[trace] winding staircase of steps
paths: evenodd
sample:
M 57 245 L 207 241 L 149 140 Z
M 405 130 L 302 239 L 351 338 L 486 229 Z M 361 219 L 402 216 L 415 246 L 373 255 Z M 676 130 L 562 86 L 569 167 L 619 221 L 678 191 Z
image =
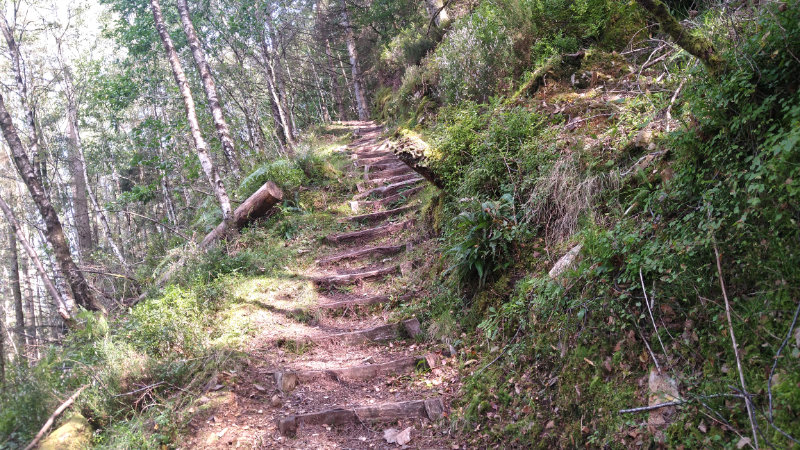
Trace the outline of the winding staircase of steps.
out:
M 419 203 L 416 196 L 424 187 L 424 180 L 395 157 L 381 138 L 382 128 L 372 123 L 348 123 L 356 137 L 347 149 L 352 159 L 350 175 L 361 179 L 349 205 L 352 215 L 339 219 L 343 232 L 320 237 L 314 267 L 302 277 L 312 283 L 318 300 L 307 323 L 283 326 L 282 332 L 263 339 L 262 350 L 253 355 L 262 362 L 253 364 L 247 377 L 258 382 L 255 389 L 241 388 L 231 396 L 239 409 L 230 407 L 197 425 L 195 441 L 189 445 L 206 448 L 400 448 L 459 448 L 453 441 L 446 418 L 456 383 L 447 383 L 457 372 L 449 351 L 425 339 L 419 319 L 390 313 L 399 305 L 413 299 L 416 294 L 407 279 L 414 269 L 413 260 L 426 248 L 414 228 Z M 296 311 L 267 306 L 285 318 L 297 317 Z M 289 293 L 286 305 L 293 302 Z
M 440 364 L 442 356 L 415 342 L 423 336 L 416 317 L 382 324 L 383 318 L 367 312 L 356 315 L 350 330 L 338 331 L 334 329 L 310 338 L 316 344 L 357 347 L 369 354 L 361 364 L 339 366 L 335 360 L 314 369 L 299 370 L 290 367 L 274 372 L 276 385 L 289 399 L 297 392 L 300 398 L 316 397 L 313 405 L 330 405 L 310 411 L 302 407 L 302 402 L 295 408 L 285 408 L 286 414 L 278 420 L 278 430 L 282 435 L 293 438 L 318 431 L 336 432 L 335 427 L 360 426 L 369 422 L 395 424 L 418 431 L 429 428 L 446 414 L 445 402 L 435 391 L 414 385 L 403 385 L 403 375 L 418 376 Z M 424 180 L 378 144 L 382 128 L 368 122 L 354 131 L 360 136 L 350 146 L 354 175 L 363 178 L 350 204 L 353 214 L 339 222 L 365 225 L 358 230 L 325 236 L 324 241 L 331 249 L 329 254 L 317 260 L 317 271 L 312 277 L 320 295 L 321 327 L 325 328 L 325 317 L 353 311 L 366 305 L 388 304 L 410 299 L 413 293 L 394 291 L 390 285 L 391 278 L 410 269 L 411 264 L 398 262 L 400 254 L 412 249 L 414 244 L 405 231 L 412 227 L 417 206 L 413 202 L 414 197 L 423 187 Z M 379 402 L 371 396 L 360 396 L 357 389 L 350 398 L 327 402 L 337 384 L 348 384 L 348 388 L 363 387 L 374 392 L 388 385 L 392 395 Z M 397 447 L 385 439 L 379 442 L 372 442 L 372 447 Z M 436 446 L 444 443 L 440 437 L 427 443 Z

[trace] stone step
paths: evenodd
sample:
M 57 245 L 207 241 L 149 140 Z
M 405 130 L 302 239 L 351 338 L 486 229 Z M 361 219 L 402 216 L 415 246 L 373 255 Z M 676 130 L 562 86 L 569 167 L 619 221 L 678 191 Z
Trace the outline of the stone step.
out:
M 319 265 L 323 265 L 341 261 L 362 258 L 377 255 L 393 255 L 406 250 L 407 246 L 406 243 L 395 245 L 375 246 L 357 249 L 350 251 L 341 253 L 317 260 L 316 263 Z
M 399 215 L 417 208 L 415 205 L 409 205 L 387 210 L 365 214 L 347 217 L 339 220 L 340 223 L 349 222 L 375 222 L 386 219 L 393 216 Z
M 367 279 L 375 278 L 395 273 L 399 271 L 400 267 L 396 265 L 377 268 L 365 268 L 353 273 L 337 274 L 312 278 L 312 281 L 316 284 L 322 286 L 330 286 L 355 283 L 355 282 Z
M 419 319 L 413 318 L 398 322 L 350 332 L 338 333 L 314 337 L 312 341 L 319 342 L 337 342 L 343 344 L 351 345 L 364 344 L 389 341 L 404 338 L 414 338 L 421 333 Z
M 351 153 L 351 160 L 359 160 L 373 158 L 383 158 L 395 156 L 394 155 L 393 151 L 383 151 L 376 149 L 368 149 L 370 150 L 359 151 L 355 151 Z
M 355 200 L 361 200 L 372 196 L 385 197 L 396 193 L 405 188 L 411 187 L 425 180 L 419 176 L 411 179 L 404 181 L 374 188 L 357 194 L 352 198 Z
M 435 398 L 398 402 L 366 406 L 359 406 L 344 408 L 335 408 L 319 412 L 289 416 L 279 419 L 278 426 L 280 433 L 285 436 L 295 436 L 299 427 L 309 425 L 324 425 L 333 426 L 357 423 L 361 423 L 365 421 L 385 421 L 403 419 L 422 419 L 437 420 L 444 415 L 444 403 L 440 397 Z
M 401 222 L 378 226 L 373 228 L 345 233 L 328 235 L 323 239 L 330 244 L 338 244 L 349 241 L 361 239 L 370 240 L 380 237 L 384 237 L 391 233 L 409 228 L 414 223 L 414 219 L 411 219 Z

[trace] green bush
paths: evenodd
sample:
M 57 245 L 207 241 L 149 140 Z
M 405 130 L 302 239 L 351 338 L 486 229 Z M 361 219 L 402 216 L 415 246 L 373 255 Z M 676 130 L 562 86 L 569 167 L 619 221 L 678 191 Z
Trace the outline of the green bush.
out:
M 460 279 L 466 281 L 477 278 L 479 287 L 483 285 L 491 273 L 507 268 L 514 242 L 521 238 L 522 229 L 518 225 L 512 195 L 506 194 L 498 201 L 488 201 L 473 206 L 467 211 L 462 212 L 453 219 L 448 231 L 449 239 L 455 243 L 447 252 L 455 262 L 448 271 L 455 269 Z
M 296 161 L 288 159 L 278 159 L 261 164 L 258 167 L 241 181 L 237 192 L 241 198 L 247 198 L 258 190 L 262 185 L 268 181 L 273 182 L 285 191 L 291 191 L 301 186 L 306 180 L 306 175 Z

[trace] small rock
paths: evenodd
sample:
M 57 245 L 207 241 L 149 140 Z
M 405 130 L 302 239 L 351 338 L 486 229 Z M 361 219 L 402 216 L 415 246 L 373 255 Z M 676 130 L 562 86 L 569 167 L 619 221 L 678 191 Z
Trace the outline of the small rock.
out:
M 283 402 L 280 396 L 281 395 L 276 394 L 274 395 L 273 395 L 270 401 L 271 406 L 276 407 L 276 408 L 282 406 Z
M 574 264 L 582 248 L 582 243 L 575 246 L 561 258 L 560 258 L 549 272 L 548 274 L 551 278 L 555 279 L 557 278 Z

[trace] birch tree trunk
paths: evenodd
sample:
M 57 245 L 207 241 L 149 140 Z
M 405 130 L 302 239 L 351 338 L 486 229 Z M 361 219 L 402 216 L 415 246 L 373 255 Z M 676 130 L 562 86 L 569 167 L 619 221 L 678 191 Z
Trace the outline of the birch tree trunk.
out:
M 0 14 L 0 30 L 3 34 L 8 46 L 11 63 L 11 68 L 14 75 L 15 82 L 22 107 L 25 114 L 25 124 L 27 129 L 29 141 L 29 149 L 34 158 L 33 165 L 34 173 L 39 175 L 43 190 L 45 189 L 47 181 L 46 158 L 40 144 L 39 135 L 37 129 L 35 116 L 33 108 L 28 99 L 27 85 L 23 77 L 20 51 L 13 32 L 8 23 L 4 14 Z
M 157 30 L 163 44 L 176 83 L 182 96 L 187 117 L 198 158 L 207 178 L 213 189 L 222 210 L 223 220 L 228 226 L 228 230 L 234 230 L 233 223 L 233 217 L 230 200 L 226 190 L 212 159 L 206 142 L 202 135 L 198 121 L 194 102 L 190 88 L 173 43 L 166 27 L 160 5 L 158 0 L 150 0 L 150 4 Z
M 16 227 L 8 220 L 9 265 L 9 282 L 14 302 L 15 320 L 15 335 L 16 347 L 20 353 L 25 354 L 24 345 L 25 347 L 24 328 L 24 317 L 21 287 L 19 273 L 19 261 L 17 247 Z
M 285 145 L 288 154 L 293 154 L 293 148 L 295 144 L 292 128 L 279 91 L 276 73 L 276 67 L 274 51 L 270 49 L 265 36 L 261 43 L 262 58 L 264 59 L 264 67 L 271 103 L 271 107 L 273 111 L 273 115 L 277 114 L 278 136 Z
M 107 240 L 115 256 L 129 275 L 133 272 L 124 257 L 120 247 L 116 241 L 106 216 L 98 201 L 89 178 L 79 130 L 77 101 L 70 68 L 65 64 L 61 50 L 60 41 L 58 47 L 59 62 L 62 73 L 67 101 L 68 137 L 72 151 L 77 161 L 75 168 L 80 170 L 79 174 L 72 174 L 77 179 L 81 180 L 84 191 L 83 202 L 86 202 L 85 194 L 89 197 L 96 212 Z M 87 222 L 87 231 L 91 237 L 88 221 L 88 210 L 86 214 Z M 79 227 L 78 233 L 79 237 L 81 232 Z
M 11 117 L 6 109 L 3 97 L 0 94 L 0 128 L 9 146 L 15 164 L 19 173 L 26 185 L 41 215 L 46 227 L 45 232 L 46 238 L 53 248 L 54 255 L 60 269 L 64 276 L 77 304 L 87 309 L 105 312 L 103 305 L 91 294 L 89 285 L 73 259 L 59 218 L 31 164 L 14 125 Z
M 369 120 L 369 110 L 364 90 L 362 77 L 359 64 L 359 59 L 354 31 L 350 19 L 346 4 L 343 9 L 343 24 L 346 30 L 345 36 L 351 67 L 353 88 L 356 99 L 356 107 L 358 114 L 359 120 L 364 121 Z
M 201 46 L 194 27 L 190 17 L 188 6 L 186 0 L 176 0 L 177 5 L 183 29 L 186 36 L 197 68 L 201 78 L 218 137 L 222 145 L 223 152 L 234 176 L 238 179 L 240 176 L 241 168 L 230 133 L 230 130 L 221 108 L 215 82 L 204 52 Z
M 326 57 L 333 90 L 334 100 L 336 104 L 338 115 L 338 121 L 345 121 L 347 116 L 344 102 L 344 98 L 341 90 L 341 86 L 339 82 L 338 75 L 334 66 L 332 51 L 329 38 L 325 40 L 326 47 Z

